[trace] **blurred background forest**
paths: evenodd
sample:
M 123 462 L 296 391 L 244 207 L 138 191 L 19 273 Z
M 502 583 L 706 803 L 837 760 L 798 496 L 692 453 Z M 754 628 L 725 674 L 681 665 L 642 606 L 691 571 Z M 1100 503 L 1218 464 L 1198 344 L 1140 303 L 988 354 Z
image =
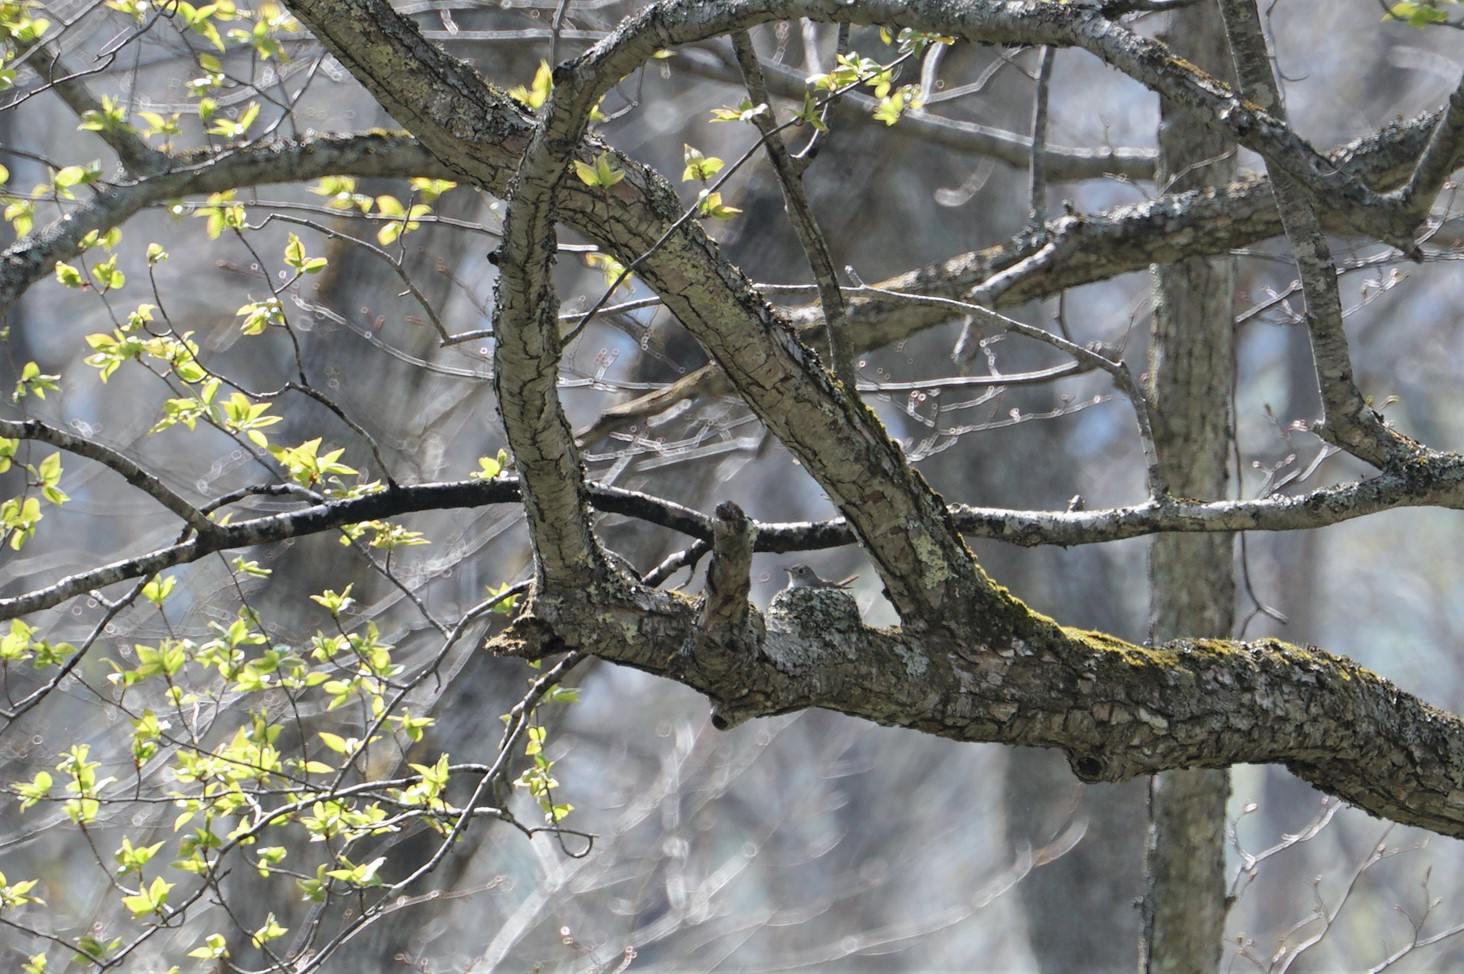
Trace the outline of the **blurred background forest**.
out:
M 678 685 L 588 661 L 568 679 L 584 696 L 549 716 L 551 749 L 572 826 L 599 837 L 583 859 L 506 827 L 480 823 L 424 884 L 424 896 L 360 933 L 333 970 L 611 970 L 632 946 L 632 971 L 1132 970 L 1137 936 L 1145 785 L 1081 786 L 1058 754 L 952 743 L 814 712 L 713 732 L 704 701 Z M 29 360 L 66 381 L 31 413 L 141 456 L 175 488 L 210 496 L 275 475 L 223 435 L 148 434 L 166 394 L 139 369 L 98 382 L 86 342 L 146 299 L 179 331 L 192 331 L 210 367 L 260 391 L 293 379 L 297 350 L 281 334 L 241 338 L 236 309 L 265 295 L 289 232 L 332 263 L 296 290 L 289 311 L 305 373 L 374 441 L 398 482 L 460 480 L 501 447 L 484 340 L 441 346 L 422 302 L 455 334 L 488 328 L 499 206 L 485 193 L 451 190 L 417 231 L 381 247 L 372 218 L 330 209 L 304 185 L 268 185 L 240 193 L 256 231 L 209 241 L 196 197 L 145 211 L 124 226 L 125 294 L 69 291 L 46 279 L 8 316 L 0 388 Z M 1458 844 L 1337 808 L 1279 769 L 1255 767 L 1233 773 L 1229 970 L 1368 970 L 1414 938 L 1464 922 L 1464 869 Z M 1028 226 L 1027 172 L 977 147 L 980 131 L 1028 132 L 1037 54 L 959 46 L 945 53 L 924 111 L 888 128 L 847 98 L 806 180 L 835 259 L 869 283 L 1006 240 Z M 863 394 L 947 499 L 1007 508 L 1105 507 L 1143 497 L 1142 468 L 1127 409 L 1100 375 L 1022 386 L 946 386 L 957 323 L 859 356 Z M 1312 533 L 1249 535 L 1239 544 L 1242 631 L 1343 652 L 1435 705 L 1459 712 L 1464 590 L 1460 518 L 1447 511 L 1396 511 Z M 394 551 L 385 572 L 331 535 L 253 553 L 273 574 L 246 584 L 275 641 L 303 641 L 325 617 L 304 595 L 353 584 L 355 618 L 373 619 L 410 665 L 441 649 L 433 619 L 454 619 L 491 587 L 528 577 L 526 540 L 516 505 L 411 518 L 433 544 Z M 1267 9 L 1291 118 L 1303 135 L 1325 150 L 1439 102 L 1461 70 L 1456 34 L 1380 22 L 1377 4 L 1281 1 Z M 1459 275 L 1445 266 L 1454 227 L 1445 223 L 1425 264 L 1393 264 L 1379 247 L 1338 251 L 1360 385 L 1401 429 L 1443 449 L 1463 449 Z M 724 497 L 769 522 L 827 518 L 833 507 L 738 400 L 708 397 L 640 422 L 599 426 L 583 447 L 592 478 L 708 509 Z M 1312 487 L 1361 474 L 1296 425 L 1320 413 L 1288 264 L 1262 244 L 1239 255 L 1236 497 Z M 607 98 L 602 136 L 675 180 L 686 144 L 732 161 L 756 142 L 750 126 L 709 121 L 744 96 L 726 41 L 674 52 Z M 103 935 L 128 923 L 108 906 L 106 870 L 120 835 L 168 837 L 175 812 L 167 803 L 121 805 L 85 843 L 59 809 L 21 811 L 14 797 L 0 799 L 0 871 L 40 878 L 53 931 Z M 1064 549 L 976 544 L 984 568 L 1038 611 L 1142 642 L 1147 618 L 1146 540 Z M 500 85 L 530 85 L 540 61 L 587 48 L 633 6 L 611 2 L 402 4 L 432 38 Z M 96 91 L 163 115 L 180 110 L 204 41 L 166 18 L 134 37 L 131 17 L 99 4 L 51 2 L 43 10 L 62 30 L 53 49 Z M 170 540 L 175 524 L 113 475 L 93 470 L 67 488 L 73 500 L 23 552 L 0 551 L 0 588 L 6 593 Z M 591 429 L 607 408 L 677 379 L 703 362 L 695 343 L 653 306 L 605 316 L 574 341 L 565 358 L 565 399 L 577 428 Z M 234 103 L 266 95 L 250 137 L 395 127 L 304 33 L 284 38 L 288 62 L 229 61 Z M 73 742 L 89 742 L 107 774 L 135 778 L 108 669 L 97 654 L 50 699 L 0 731 L 4 779 L 28 780 Z M 409 760 L 491 760 L 503 714 L 524 691 L 527 667 L 460 646 L 412 701 L 439 721 Z M 1051 86 L 1052 145 L 1153 149 L 1157 98 L 1081 52 L 1058 51 Z M 0 154 L 15 193 L 99 152 L 72 112 L 32 70 L 3 99 Z M 721 190 L 741 213 L 714 228 L 726 254 L 759 283 L 806 286 L 810 277 L 761 156 Z M 1016 309 L 1016 316 L 1119 347 L 1136 373 L 1144 371 L 1152 279 L 1139 272 Z M 103 653 L 127 660 L 135 645 L 234 618 L 239 584 L 222 559 L 188 566 L 166 614 L 143 602 L 106 621 Z M 360 433 L 305 396 L 282 395 L 272 439 L 321 435 L 361 472 L 381 476 Z M 1158 195 L 1140 157 L 1133 174 L 1051 179 L 1049 207 L 1096 213 Z M 754 33 L 771 79 L 802 83 L 811 49 L 828 60 L 834 28 L 786 24 Z M 677 535 L 605 517 L 606 543 L 645 571 L 684 544 Z M 1053 366 L 1051 350 L 991 334 L 973 368 L 1013 374 Z M 571 245 L 557 268 L 567 311 L 597 301 L 606 277 Z M 241 904 L 265 899 L 287 927 L 303 923 L 306 908 L 239 867 L 222 884 Z M 156 936 L 127 969 L 183 963 L 196 935 L 188 928 Z M 1464 946 L 1447 940 L 1404 956 L 1395 970 L 1464 968 Z M 51 623 L 53 637 L 82 641 L 101 614 L 83 601 Z M 46 944 L 13 928 L 0 930 L 0 965 L 10 969 Z M 784 559 L 758 556 L 753 595 L 763 603 L 784 584 Z M 869 569 L 854 589 L 868 622 L 894 622 Z M 806 557 L 827 578 L 862 571 L 853 548 Z M 379 180 L 356 191 L 410 198 L 405 180 Z M 352 714 L 317 713 L 313 725 L 348 734 Z M 172 257 L 150 270 L 143 249 L 159 241 Z M 814 299 L 807 289 L 772 296 L 793 306 Z M 179 144 L 206 138 L 185 115 Z M 854 34 L 866 54 L 879 45 L 874 32 Z M 392 856 L 427 849 L 404 837 Z

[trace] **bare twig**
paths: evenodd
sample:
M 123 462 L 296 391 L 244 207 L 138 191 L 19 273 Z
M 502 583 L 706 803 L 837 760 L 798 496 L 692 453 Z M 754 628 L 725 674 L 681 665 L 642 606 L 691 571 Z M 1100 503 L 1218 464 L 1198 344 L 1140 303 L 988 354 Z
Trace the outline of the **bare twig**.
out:
M 35 419 L 16 421 L 0 419 L 0 436 L 43 442 L 99 463 L 118 474 L 131 485 L 145 492 L 165 508 L 180 518 L 200 537 L 215 540 L 219 535 L 219 526 L 210 520 L 199 508 L 166 485 L 162 480 L 142 468 L 126 455 L 93 440 L 73 434 Z
M 1029 176 L 1030 221 L 1035 226 L 1040 226 L 1046 222 L 1047 172 L 1046 161 L 1049 94 L 1055 51 L 1052 47 L 1044 47 L 1040 49 L 1032 118 L 1032 146 Z
M 1267 163 L 1283 224 L 1295 256 L 1306 303 L 1306 315 L 1322 402 L 1325 410 L 1325 429 L 1318 431 L 1325 439 L 1376 466 L 1385 467 L 1417 452 L 1412 444 L 1390 431 L 1357 388 L 1345 332 L 1335 266 L 1308 187 L 1268 158 Z M 1221 8 L 1241 87 L 1247 97 L 1284 125 L 1285 111 L 1274 77 L 1255 0 L 1222 0 Z
M 834 262 L 801 180 L 803 166 L 794 162 L 777 131 L 769 94 L 750 35 L 745 31 L 737 31 L 732 36 L 733 47 L 744 77 L 744 83 L 753 103 L 768 105 L 767 112 L 754 115 L 753 122 L 763 137 L 763 144 L 781 187 L 789 219 L 817 284 L 824 315 L 831 367 L 846 389 L 853 390 L 856 386 L 853 344 L 849 335 L 843 297 L 838 283 Z

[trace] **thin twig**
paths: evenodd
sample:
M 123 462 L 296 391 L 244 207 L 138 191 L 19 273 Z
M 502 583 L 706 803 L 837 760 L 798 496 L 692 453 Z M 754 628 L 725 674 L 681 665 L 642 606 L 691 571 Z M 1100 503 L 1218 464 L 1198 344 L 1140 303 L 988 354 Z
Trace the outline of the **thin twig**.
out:
M 767 112 L 754 114 L 752 121 L 763 137 L 762 141 L 783 193 L 789 219 L 817 284 L 826 325 L 831 368 L 851 394 L 856 386 L 853 344 L 848 333 L 846 309 L 827 242 L 820 228 L 801 180 L 801 167 L 794 162 L 776 129 L 769 94 L 752 40 L 747 31 L 737 31 L 732 36 L 733 47 L 743 72 L 744 82 L 753 103 L 768 105 Z
M 1049 92 L 1055 54 L 1055 49 L 1045 45 L 1040 50 L 1032 119 L 1032 150 L 1030 155 L 1029 176 L 1030 221 L 1033 226 L 1042 226 L 1046 221 L 1046 204 L 1047 182 L 1046 160 Z
M 180 518 L 200 537 L 216 537 L 220 528 L 199 508 L 166 485 L 162 480 L 142 468 L 127 456 L 93 440 L 78 436 L 35 419 L 12 421 L 0 419 L 0 436 L 43 442 L 99 463 L 115 472 L 130 484 L 148 494 L 162 506 Z

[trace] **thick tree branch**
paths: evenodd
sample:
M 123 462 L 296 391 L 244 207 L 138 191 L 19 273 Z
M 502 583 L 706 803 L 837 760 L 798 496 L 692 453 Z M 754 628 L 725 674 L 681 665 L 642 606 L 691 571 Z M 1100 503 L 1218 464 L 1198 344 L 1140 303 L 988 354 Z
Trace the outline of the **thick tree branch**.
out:
M 1456 168 L 1456 160 L 1464 144 L 1464 76 L 1451 94 L 1407 183 L 1390 195 L 1420 223 L 1424 220 L 1446 181 Z
M 1065 629 L 1017 604 L 958 633 L 864 628 L 852 601 L 837 592 L 803 589 L 779 594 L 766 615 L 766 637 L 758 651 L 701 643 L 693 656 L 674 651 L 693 637 L 698 615 L 694 605 L 666 598 L 607 606 L 574 593 L 550 596 L 488 644 L 494 651 L 532 658 L 575 648 L 687 684 L 710 697 L 716 722 L 725 727 L 760 716 L 816 707 L 953 739 L 1061 748 L 1084 781 L 1114 781 L 1166 769 L 1254 763 L 1281 763 L 1318 787 L 1379 816 L 1454 836 L 1464 835 L 1464 721 L 1427 705 L 1345 659 L 1275 641 L 1175 640 L 1149 650 L 1100 634 Z
M 718 362 L 765 424 L 789 447 L 845 514 L 879 571 L 895 607 L 910 624 L 938 624 L 967 612 L 997 611 L 1006 597 L 976 567 L 938 498 L 911 469 L 871 412 L 853 398 L 853 391 L 839 387 L 791 332 L 751 292 L 744 278 L 728 278 L 702 232 L 685 232 L 663 241 L 650 240 L 634 251 L 649 255 L 639 265 L 643 276 Z M 666 46 L 702 39 L 769 18 L 778 4 L 731 5 L 731 11 L 671 3 L 647 9 L 557 77 L 555 102 L 583 116 L 611 85 Z
M 495 262 L 499 269 L 494 308 L 494 385 L 506 435 L 521 474 L 525 511 L 539 579 L 548 584 L 583 585 L 604 572 L 605 564 L 589 523 L 582 462 L 556 389 L 562 349 L 559 331 L 559 304 L 553 282 L 553 265 L 557 250 L 554 197 L 564 180 L 574 150 L 583 135 L 584 121 L 557 137 L 552 127 L 558 93 L 547 104 L 545 119 L 533 134 L 509 193 L 501 244 Z M 395 16 L 383 2 L 376 11 L 375 16 Z

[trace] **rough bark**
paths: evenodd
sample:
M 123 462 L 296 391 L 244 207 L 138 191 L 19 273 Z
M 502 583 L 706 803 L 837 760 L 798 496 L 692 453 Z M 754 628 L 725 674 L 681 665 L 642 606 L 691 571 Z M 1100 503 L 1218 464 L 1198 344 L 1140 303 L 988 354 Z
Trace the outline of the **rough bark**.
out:
M 1224 498 L 1233 436 L 1231 400 L 1235 371 L 1233 312 L 1235 273 L 1233 258 L 1219 257 L 1156 266 L 1149 372 L 1156 446 L 1168 483 L 1183 497 Z M 1229 777 L 1226 769 L 1166 771 L 1151 778 L 1141 968 L 1151 974 L 1199 974 L 1218 970 L 1226 911 L 1224 844 Z M 1230 634 L 1235 592 L 1231 534 L 1218 533 L 1202 536 L 1161 535 L 1151 543 L 1151 639 L 1161 640 L 1185 633 Z M 1235 149 L 1189 113 L 1161 99 L 1159 181 L 1180 192 L 1229 183 L 1236 171 Z M 1229 78 L 1229 52 L 1217 8 L 1206 2 L 1171 14 L 1165 38 L 1192 62 L 1222 78 Z
M 7 600 L 0 608 L 9 615 L 42 608 L 94 587 L 198 558 L 201 552 L 293 536 L 423 503 L 509 502 L 521 488 L 553 501 L 531 509 L 542 549 L 560 563 L 495 648 L 529 656 L 573 647 L 682 681 L 709 695 L 722 725 L 812 705 L 954 738 L 1061 748 L 1084 780 L 1114 780 L 1168 768 L 1273 761 L 1374 813 L 1453 835 L 1463 834 L 1464 726 L 1342 659 L 1280 643 L 1178 640 L 1145 649 L 1099 634 L 1071 631 L 1027 608 L 983 575 L 960 540 L 961 525 L 913 470 L 864 407 L 833 383 L 807 347 L 691 221 L 669 187 L 649 170 L 617 155 L 627 178 L 607 192 L 566 192 L 551 217 L 593 227 L 597 238 L 637 268 L 723 366 L 731 382 L 841 506 L 849 523 L 821 529 L 856 536 L 875 563 L 905 626 L 891 630 L 867 628 L 840 607 L 778 606 L 763 621 L 751 610 L 725 641 L 692 638 L 701 612 L 689 597 L 640 586 L 610 565 L 578 562 L 596 547 L 582 532 L 588 488 L 569 453 L 545 454 L 522 468 L 526 482 L 395 490 L 354 504 L 326 504 L 237 524 Z M 1350 227 L 1373 220 L 1388 234 L 1396 211 L 1351 170 L 1317 155 L 1278 120 L 1091 7 L 1075 5 L 752 3 L 658 5 L 561 73 L 553 110 L 534 120 L 419 35 L 387 6 L 332 0 L 301 0 L 291 6 L 448 169 L 480 186 L 502 186 L 505 158 L 538 145 L 520 173 L 543 199 L 574 153 L 591 159 L 604 147 L 580 137 L 588 110 L 600 92 L 660 47 L 795 14 L 934 28 L 976 41 L 1082 46 L 1253 148 Z M 1129 513 L 1182 530 L 1212 530 L 1230 517 L 1315 519 L 1337 497 L 1351 494 L 1459 506 L 1459 457 L 1418 452 L 1397 457 L 1379 480 L 1258 506 L 1186 506 L 1158 497 Z M 539 354 L 554 355 L 543 298 L 515 285 L 518 322 L 506 331 L 523 353 L 504 364 L 517 401 L 504 410 L 520 436 L 569 443 Z M 544 239 L 515 231 L 504 259 L 528 269 L 545 254 Z M 710 538 L 711 520 L 650 501 L 644 507 Z M 1089 524 L 1081 511 L 1032 524 Z M 522 214 L 525 229 L 546 225 L 548 211 Z
M 1207 562 L 1160 545 L 1153 564 L 1160 579 L 1223 577 L 1230 529 L 1313 527 L 1408 503 L 1464 507 L 1464 458 L 1427 451 L 1392 433 L 1367 406 L 1353 380 L 1323 228 L 1361 231 L 1412 252 L 1411 225 L 1451 167 L 1463 129 L 1458 95 L 1436 116 L 1397 128 L 1387 150 L 1414 143 L 1412 163 L 1392 157 L 1369 168 L 1317 153 L 1291 130 L 1258 60 L 1254 26 L 1231 27 L 1248 44 L 1240 93 L 1112 18 L 1120 5 L 733 0 L 652 4 L 590 52 L 559 65 L 553 99 L 532 116 L 436 47 L 380 0 L 295 0 L 293 5 L 377 99 L 420 138 L 309 139 L 169 160 L 129 138 L 108 142 L 133 171 L 6 253 L 0 276 L 1 308 L 86 236 L 167 195 L 324 173 L 408 171 L 453 175 L 508 202 L 493 331 L 495 392 L 519 476 L 468 484 L 387 485 L 379 494 L 336 503 L 280 484 L 250 484 L 202 500 L 119 451 L 39 421 L 0 421 L 0 434 L 69 450 L 140 491 L 177 525 L 179 541 L 65 578 L 7 578 L 21 594 L 0 601 L 0 618 L 10 618 L 220 551 L 313 535 L 370 518 L 503 503 L 524 510 L 537 568 L 534 589 L 490 650 L 532 658 L 573 650 L 677 680 L 706 694 L 719 727 L 813 706 L 952 739 L 1059 749 L 1084 781 L 1112 781 L 1169 769 L 1275 762 L 1370 812 L 1451 835 L 1464 835 L 1464 720 L 1435 710 L 1342 658 L 1274 641 L 1183 638 L 1180 633 L 1223 631 L 1230 592 L 1191 583 L 1156 605 L 1154 646 L 1069 628 L 1032 610 L 989 579 L 966 547 L 963 532 L 1028 544 L 1084 542 L 1157 531 L 1196 533 Z M 1212 251 L 1281 227 L 1300 259 L 1328 438 L 1382 470 L 1376 478 L 1295 497 L 1205 504 L 1187 498 L 1223 495 L 1228 316 L 1209 313 L 1228 296 L 1225 280 L 1175 269 L 1158 315 L 1154 437 L 1124 369 L 1101 346 L 1082 347 L 1019 323 L 1070 358 L 1057 373 L 1109 372 L 1132 401 L 1145 454 L 1163 458 L 1148 473 L 1152 496 L 1119 510 L 1054 513 L 965 509 L 948 505 L 912 467 L 850 382 L 831 377 L 812 349 L 819 311 L 777 312 L 695 223 L 694 213 L 660 176 L 585 133 L 596 100 L 660 48 L 796 16 L 931 28 L 977 43 L 1082 47 L 1200 118 L 1207 132 L 1259 151 L 1274 175 L 1214 192 L 1201 188 L 1094 219 L 1073 212 L 1003 246 L 906 276 L 899 284 L 945 299 L 917 304 L 886 290 L 847 306 L 855 343 L 868 347 L 944 322 L 960 300 L 976 314 L 1144 263 Z M 843 518 L 817 524 L 761 525 L 729 503 L 709 515 L 652 497 L 589 483 L 559 393 L 563 369 L 552 271 L 559 225 L 575 225 L 636 271 L 717 361 L 722 387 L 747 403 L 841 509 Z M 782 593 L 765 612 L 750 602 L 752 553 L 857 543 L 871 559 L 902 624 L 872 628 L 845 593 L 810 589 Z M 592 512 L 617 511 L 694 537 L 685 564 L 712 552 L 701 597 L 661 589 L 607 553 Z M 1213 894 L 1200 909 L 1161 887 L 1152 896 L 1151 947 L 1176 968 L 1203 970 L 1216 943 Z M 1170 831 L 1206 835 L 1199 847 L 1155 868 L 1160 883 L 1213 893 L 1218 789 L 1207 785 Z M 566 174 L 602 153 L 626 178 L 616 186 L 583 186 Z M 16 717 L 79 672 L 80 655 L 2 716 Z M 268 498 L 291 510 L 218 524 L 235 504 Z M 939 382 L 1046 381 L 1052 369 L 1021 376 L 965 376 Z M 1187 331 L 1201 315 L 1215 319 L 1204 343 Z M 1254 5 L 1229 2 L 1226 11 L 1253 18 Z M 1168 923 L 1158 906 L 1186 914 Z

